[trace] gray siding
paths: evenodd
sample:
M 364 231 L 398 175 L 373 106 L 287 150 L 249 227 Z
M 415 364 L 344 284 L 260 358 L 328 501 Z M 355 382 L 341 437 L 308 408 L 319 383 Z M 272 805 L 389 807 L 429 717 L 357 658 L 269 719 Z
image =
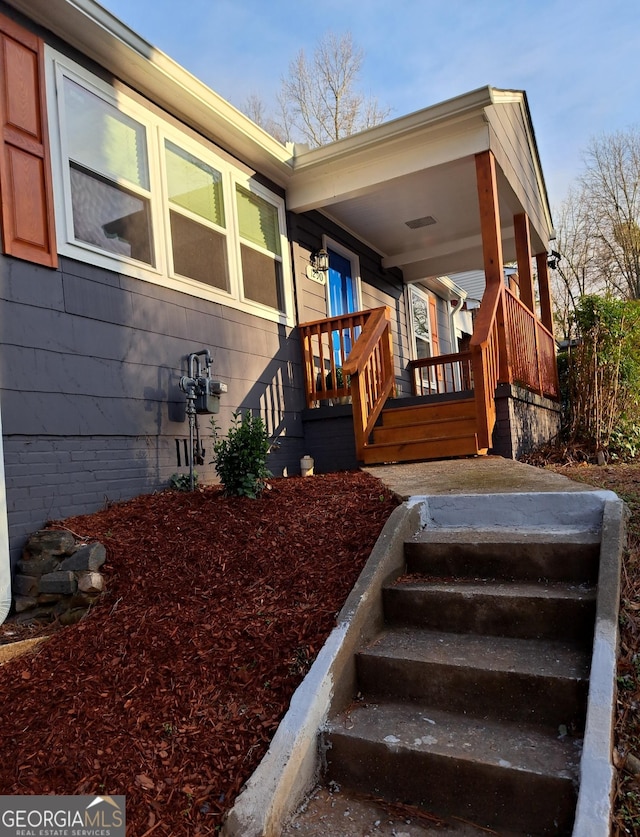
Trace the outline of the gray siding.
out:
M 189 471 L 184 459 L 184 441 L 190 435 L 178 379 L 187 372 L 186 355 L 208 347 L 213 357 L 212 374 L 229 385 L 217 421 L 226 431 L 233 410 L 259 410 L 280 446 L 268 463 L 275 474 L 297 473 L 304 446 L 302 438 L 299 341 L 292 329 L 213 303 L 66 259 L 57 272 L 4 257 L 0 259 L 0 307 L 2 342 L 0 379 L 10 540 L 14 560 L 26 536 L 49 519 L 90 512 L 107 503 L 164 487 L 173 473 Z M 207 416 L 199 416 L 199 428 L 206 449 L 204 466 L 196 467 L 203 483 L 217 479 L 211 461 L 211 427 Z

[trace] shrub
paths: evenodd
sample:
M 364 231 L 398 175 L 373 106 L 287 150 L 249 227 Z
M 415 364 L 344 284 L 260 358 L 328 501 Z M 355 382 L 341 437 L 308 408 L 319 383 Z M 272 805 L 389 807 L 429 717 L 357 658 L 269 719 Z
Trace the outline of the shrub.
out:
M 265 425 L 261 417 L 252 415 L 250 411 L 243 413 L 239 410 L 232 415 L 231 427 L 226 438 L 218 438 L 218 428 L 213 417 L 211 423 L 214 431 L 213 460 L 226 494 L 256 498 L 261 494 L 271 473 L 265 465 L 271 447 Z
M 190 476 L 188 473 L 174 473 L 169 480 L 169 487 L 174 490 L 181 491 L 191 491 Z M 198 483 L 198 476 L 195 471 L 193 475 L 194 481 L 194 487 L 196 487 Z

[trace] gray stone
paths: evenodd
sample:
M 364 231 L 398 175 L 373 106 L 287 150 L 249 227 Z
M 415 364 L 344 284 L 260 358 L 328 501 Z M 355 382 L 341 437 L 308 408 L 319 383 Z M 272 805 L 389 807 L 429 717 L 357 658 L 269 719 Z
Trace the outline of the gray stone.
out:
M 71 595 L 75 593 L 77 588 L 77 581 L 73 572 L 67 571 L 58 571 L 42 576 L 40 580 L 40 593 L 60 593 L 64 595 Z
M 18 573 L 33 576 L 40 576 L 46 573 L 52 572 L 58 569 L 59 561 L 56 556 L 48 554 L 43 554 L 38 557 L 30 557 L 24 558 L 18 561 L 16 566 Z
M 105 583 L 103 575 L 97 572 L 80 572 L 77 574 L 78 582 L 78 590 L 83 593 L 102 593 L 105 587 Z
M 37 604 L 36 598 L 29 596 L 19 596 L 15 596 L 14 601 L 15 609 L 16 613 L 21 613 L 35 607 Z
M 72 534 L 66 530 L 40 530 L 30 536 L 25 548 L 27 555 L 38 555 L 44 552 L 54 555 L 69 555 L 74 551 L 75 545 L 75 540 Z
M 25 575 L 19 573 L 14 576 L 13 583 L 13 591 L 16 596 L 37 596 L 39 589 L 39 578 L 35 576 Z
M 106 549 L 101 543 L 97 542 L 82 546 L 72 555 L 61 562 L 60 567 L 61 570 L 80 571 L 89 571 L 93 572 L 99 569 L 104 563 L 106 559 Z

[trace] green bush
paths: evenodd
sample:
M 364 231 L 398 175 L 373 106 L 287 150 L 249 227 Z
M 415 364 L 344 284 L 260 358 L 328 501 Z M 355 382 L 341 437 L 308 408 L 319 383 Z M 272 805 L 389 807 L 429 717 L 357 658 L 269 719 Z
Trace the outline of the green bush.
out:
M 174 490 L 181 491 L 190 491 L 191 489 L 189 473 L 174 473 L 169 480 L 169 487 Z M 194 472 L 193 476 L 194 480 L 194 487 L 196 487 L 198 483 L 198 475 Z
M 264 422 L 261 417 L 252 415 L 250 411 L 243 413 L 239 410 L 232 415 L 231 427 L 226 438 L 218 438 L 218 428 L 213 417 L 211 423 L 214 431 L 213 460 L 226 494 L 256 498 L 262 493 L 271 474 L 265 465 L 271 447 Z

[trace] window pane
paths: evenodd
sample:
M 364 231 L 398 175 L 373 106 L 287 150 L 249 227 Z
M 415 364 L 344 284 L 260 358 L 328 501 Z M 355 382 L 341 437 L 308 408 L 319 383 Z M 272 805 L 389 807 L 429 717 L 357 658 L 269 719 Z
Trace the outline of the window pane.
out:
M 168 191 L 170 201 L 221 227 L 225 227 L 221 174 L 216 170 L 167 140 L 165 144 Z
M 145 130 L 144 126 L 122 113 L 98 96 L 65 77 L 64 86 L 67 137 L 70 159 L 115 180 L 124 179 L 145 189 L 149 190 L 149 181 Z
M 279 262 L 273 258 L 252 248 L 241 244 L 242 267 L 244 290 L 244 296 L 249 299 L 263 304 L 277 310 L 283 310 L 281 282 L 281 267 Z
M 224 235 L 192 220 L 172 210 L 170 216 L 174 269 L 177 274 L 229 291 L 227 268 L 226 239 Z
M 273 205 L 256 195 L 237 185 L 236 189 L 240 235 L 249 241 L 264 248 L 277 255 L 281 255 L 280 242 L 280 234 L 277 208 Z
M 70 171 L 74 232 L 76 238 L 112 253 L 132 258 L 153 265 L 149 202 L 111 183 L 71 166 Z

